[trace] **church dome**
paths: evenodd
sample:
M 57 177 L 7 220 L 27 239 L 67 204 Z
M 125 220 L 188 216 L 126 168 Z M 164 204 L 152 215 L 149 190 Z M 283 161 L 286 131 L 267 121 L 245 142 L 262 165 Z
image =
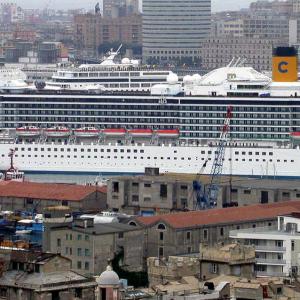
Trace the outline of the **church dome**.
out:
M 120 280 L 118 275 L 117 274 L 117 273 L 112 270 L 111 266 L 107 266 L 106 271 L 103 272 L 96 280 L 96 281 L 98 284 L 99 285 L 103 285 L 112 286 L 119 285 Z

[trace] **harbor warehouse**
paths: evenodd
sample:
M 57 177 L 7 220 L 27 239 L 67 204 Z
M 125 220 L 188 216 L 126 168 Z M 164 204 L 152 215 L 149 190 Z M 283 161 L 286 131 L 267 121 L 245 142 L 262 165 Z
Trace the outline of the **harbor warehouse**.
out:
M 37 212 L 42 212 L 45 207 L 60 205 L 67 206 L 73 211 L 98 211 L 106 209 L 106 187 L 88 186 L 69 184 L 52 184 L 44 183 L 4 181 L 0 183 L 0 210 L 7 210 L 15 211 L 22 210 L 34 210 Z

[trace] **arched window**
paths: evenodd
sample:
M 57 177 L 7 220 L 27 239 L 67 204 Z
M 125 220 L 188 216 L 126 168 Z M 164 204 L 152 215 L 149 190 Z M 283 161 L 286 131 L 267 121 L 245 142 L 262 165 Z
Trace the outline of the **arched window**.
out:
M 137 226 L 137 224 L 133 221 L 132 221 L 128 223 L 130 224 L 128 225 L 133 226 Z
M 166 230 L 166 228 L 164 224 L 160 223 L 159 225 L 158 223 L 157 229 L 160 230 Z

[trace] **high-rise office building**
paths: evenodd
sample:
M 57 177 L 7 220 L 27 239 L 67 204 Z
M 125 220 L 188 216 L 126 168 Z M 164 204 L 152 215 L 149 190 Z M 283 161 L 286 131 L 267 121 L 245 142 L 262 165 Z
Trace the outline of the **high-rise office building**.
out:
M 199 57 L 199 52 L 202 40 L 206 38 L 210 33 L 211 17 L 211 0 L 143 0 L 143 57 L 145 62 L 150 61 L 152 59 L 160 61 L 171 61 L 183 58 L 190 58 L 194 59 Z

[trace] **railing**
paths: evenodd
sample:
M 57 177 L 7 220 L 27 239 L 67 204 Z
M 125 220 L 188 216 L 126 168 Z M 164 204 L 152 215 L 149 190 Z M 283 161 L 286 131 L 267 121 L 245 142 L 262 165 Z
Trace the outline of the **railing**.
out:
M 268 259 L 260 258 L 256 258 L 256 263 L 259 264 L 276 265 L 284 265 L 286 264 L 286 260 L 274 259 Z
M 286 250 L 286 248 L 285 247 L 269 246 L 262 246 L 258 245 L 260 246 L 255 246 L 255 250 L 259 252 L 259 251 L 264 252 L 285 252 Z
M 281 272 L 280 272 L 264 271 L 256 271 L 256 275 L 259 277 L 286 277 L 289 275 Z

